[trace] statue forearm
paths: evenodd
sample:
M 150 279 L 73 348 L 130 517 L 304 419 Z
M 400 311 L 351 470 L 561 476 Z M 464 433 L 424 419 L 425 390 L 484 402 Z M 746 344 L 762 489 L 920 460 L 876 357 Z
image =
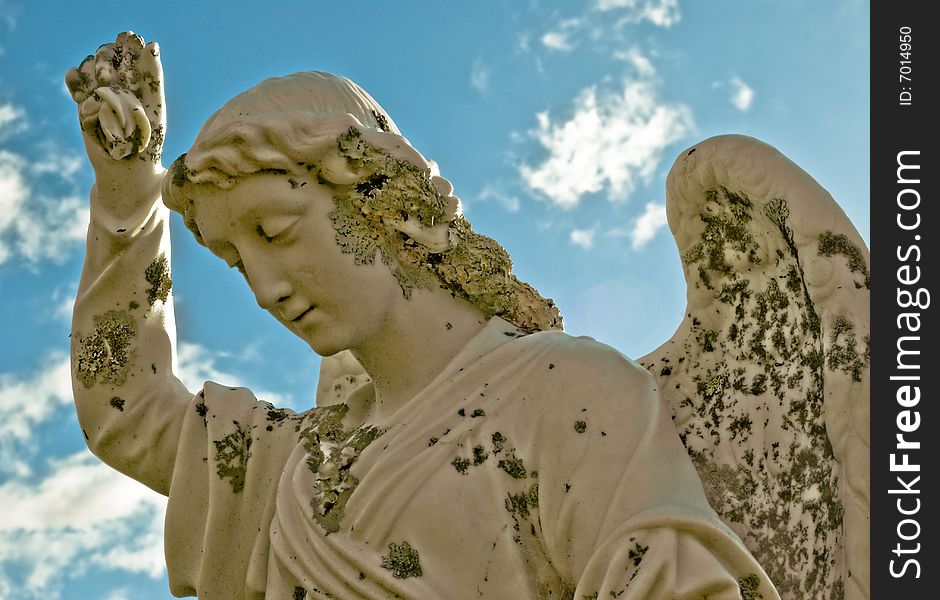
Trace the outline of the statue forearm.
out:
M 84 268 L 74 308 L 71 341 L 73 388 L 79 420 L 90 449 L 114 467 L 162 492 L 167 490 L 184 403 L 191 397 L 172 373 L 175 356 L 175 330 L 171 295 L 169 231 L 168 210 L 158 201 L 158 188 L 144 192 L 150 196 L 131 217 L 120 219 L 104 208 L 109 203 L 100 201 L 94 188 Z

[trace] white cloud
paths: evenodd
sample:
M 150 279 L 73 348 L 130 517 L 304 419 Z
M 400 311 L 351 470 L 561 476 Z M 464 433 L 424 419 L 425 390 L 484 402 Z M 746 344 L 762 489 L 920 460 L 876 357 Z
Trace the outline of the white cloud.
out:
M 58 409 L 72 403 L 72 381 L 68 357 L 63 354 L 54 354 L 49 360 L 33 373 L 25 376 L 15 375 L 11 373 L 0 373 L 0 460 L 1 465 L 8 464 L 17 458 L 12 446 L 28 439 L 34 428 L 54 417 Z M 0 474 L 4 468 L 0 466 Z
M 470 80 L 471 86 L 480 92 L 484 92 L 488 89 L 489 83 L 489 70 L 480 58 L 476 58 L 471 69 Z
M 656 70 L 651 61 L 637 48 L 634 47 L 627 51 L 615 51 L 614 58 L 628 63 L 632 65 L 640 77 L 651 77 L 656 74 Z
M 104 597 L 104 600 L 130 600 L 131 596 L 130 590 L 127 588 L 121 588 L 110 591 L 108 595 Z
M 213 381 L 227 386 L 238 387 L 249 387 L 258 399 L 266 401 L 276 405 L 289 407 L 294 405 L 292 398 L 286 395 L 264 390 L 263 388 L 251 386 L 241 378 L 231 373 L 219 369 L 216 365 L 218 359 L 233 358 L 230 354 L 213 352 L 198 344 L 183 342 L 178 346 L 176 375 L 190 391 L 200 390 L 206 381 Z
M 65 322 L 70 322 L 77 291 L 77 284 L 73 283 L 65 286 L 61 286 L 55 289 L 50 300 L 52 308 L 49 312 L 49 316 Z
M 626 79 L 620 92 L 598 93 L 596 85 L 584 90 L 576 97 L 573 115 L 564 122 L 552 122 L 547 112 L 537 114 L 538 127 L 529 133 L 548 151 L 548 157 L 538 166 L 522 165 L 520 173 L 526 183 L 561 208 L 575 207 L 584 195 L 605 190 L 615 199 L 623 199 L 631 193 L 638 180 L 649 180 L 659 163 L 665 148 L 688 134 L 693 126 L 690 108 L 682 104 L 670 104 L 659 98 L 651 81 Z
M 586 230 L 575 229 L 570 232 L 569 237 L 572 244 L 579 246 L 586 250 L 592 249 L 595 233 L 594 228 Z
M 68 579 L 80 576 L 93 567 L 106 570 L 118 570 L 158 577 L 164 572 L 162 533 L 166 499 L 158 494 L 107 467 L 86 450 L 52 462 L 49 474 L 38 482 L 15 479 L 0 484 L 0 504 L 4 507 L 0 519 L 0 589 L 17 589 L 19 598 L 56 598 Z
M 73 180 L 75 175 L 85 166 L 86 162 L 85 158 L 77 154 L 70 155 L 57 152 L 50 144 L 45 144 L 44 155 L 41 159 L 30 164 L 30 173 L 37 176 L 50 175 L 57 176 L 64 180 L 69 181 Z
M 656 234 L 661 229 L 667 224 L 666 208 L 664 204 L 647 203 L 643 214 L 635 220 L 632 228 L 629 233 L 632 249 L 638 250 L 648 243 Z
M 26 128 L 25 113 L 22 109 L 11 104 L 0 104 L 0 139 L 4 139 L 8 135 L 24 130 Z
M 104 465 L 86 450 L 32 467 L 25 461 L 37 458 L 36 437 L 37 427 L 73 410 L 69 359 L 63 354 L 54 354 L 45 365 L 29 374 L 0 373 L 0 508 L 0 598 L 10 597 L 47 600 L 58 598 L 70 579 L 81 577 L 91 569 L 123 572 L 159 577 L 164 573 L 163 524 L 166 502 L 165 498 Z M 180 376 L 191 389 L 198 389 L 207 378 L 231 385 L 241 385 L 239 378 L 216 367 L 216 361 L 229 355 L 213 353 L 199 345 L 183 343 L 179 348 Z M 289 404 L 290 398 L 260 390 L 257 396 L 281 405 Z M 115 600 L 122 597 L 116 589 L 112 595 Z
M 506 193 L 489 183 L 486 183 L 477 198 L 480 201 L 495 201 L 503 207 L 507 212 L 514 213 L 519 211 L 521 204 L 518 197 Z
M 730 99 L 733 105 L 740 111 L 745 112 L 749 109 L 752 104 L 755 94 L 754 90 L 746 83 L 738 77 L 733 77 L 729 83 L 731 87 L 731 95 Z
M 574 47 L 571 42 L 567 33 L 559 31 L 552 31 L 544 34 L 541 39 L 543 45 L 550 49 L 563 52 L 572 50 Z
M 77 195 L 53 196 L 36 191 L 45 183 L 45 178 L 51 176 L 70 182 L 83 163 L 79 156 L 59 150 L 49 143 L 38 145 L 43 158 L 31 162 L 19 154 L 0 148 L 0 265 L 16 257 L 32 264 L 45 260 L 61 262 L 85 235 L 88 221 L 87 201 Z M 15 132 L 26 127 L 25 112 L 8 104 L 0 106 L 0 139 L 11 132 Z
M 27 261 L 35 263 L 45 260 L 56 262 L 62 262 L 85 236 L 88 228 L 89 212 L 86 200 L 75 195 L 62 198 L 52 199 L 41 199 L 35 209 L 26 211 L 20 216 L 16 226 L 18 237 L 16 248 Z
M 583 18 L 572 18 L 561 21 L 555 30 L 547 32 L 541 37 L 541 41 L 544 46 L 552 50 L 560 52 L 568 52 L 574 49 L 577 44 L 572 40 L 573 36 L 580 34 L 587 23 Z
M 678 0 L 597 0 L 595 5 L 596 9 L 603 12 L 610 11 L 619 11 L 623 12 L 622 21 L 629 23 L 636 23 L 647 21 L 655 25 L 663 27 L 669 27 L 680 20 L 681 14 L 678 4 Z

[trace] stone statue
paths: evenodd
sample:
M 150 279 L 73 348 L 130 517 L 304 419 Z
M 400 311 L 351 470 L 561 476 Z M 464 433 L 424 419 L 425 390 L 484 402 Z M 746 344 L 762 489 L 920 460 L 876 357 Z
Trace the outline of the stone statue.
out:
M 231 100 L 208 120 L 191 148 L 165 172 L 160 161 L 166 122 L 158 47 L 126 32 L 67 74 L 95 177 L 86 260 L 73 316 L 72 365 L 77 414 L 90 448 L 108 464 L 169 497 L 165 546 L 172 593 L 203 598 L 671 598 L 762 599 L 799 598 L 867 595 L 867 563 L 847 548 L 867 549 L 867 392 L 867 352 L 858 347 L 867 330 L 867 254 L 845 217 L 817 184 L 774 150 L 740 136 L 709 140 L 684 153 L 669 177 L 670 222 L 682 250 L 690 292 L 688 317 L 672 340 L 641 361 L 655 376 L 601 343 L 564 334 L 558 308 L 514 276 L 504 248 L 471 229 L 449 182 L 412 146 L 372 96 L 345 78 L 313 71 L 265 81 Z M 316 408 L 298 414 L 255 399 L 250 391 L 209 382 L 193 394 L 176 379 L 167 207 L 180 213 L 198 241 L 244 275 L 259 304 L 324 358 Z

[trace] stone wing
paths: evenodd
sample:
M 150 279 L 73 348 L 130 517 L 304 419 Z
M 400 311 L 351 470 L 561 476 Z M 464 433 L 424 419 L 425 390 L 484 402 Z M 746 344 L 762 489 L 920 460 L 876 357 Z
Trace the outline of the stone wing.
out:
M 697 468 L 713 508 L 744 541 L 778 587 L 783 599 L 869 598 L 869 257 L 862 239 L 832 197 L 805 172 L 772 147 L 744 136 L 719 136 L 702 142 L 680 154 L 667 179 L 667 214 L 683 263 L 688 290 L 686 316 L 671 339 L 639 361 L 656 376 L 682 439 Z

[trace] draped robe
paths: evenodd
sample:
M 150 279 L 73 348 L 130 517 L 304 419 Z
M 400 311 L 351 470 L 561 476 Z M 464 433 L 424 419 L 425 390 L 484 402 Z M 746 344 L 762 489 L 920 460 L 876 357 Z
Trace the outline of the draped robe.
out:
M 76 401 L 90 447 L 112 466 L 169 495 L 165 541 L 171 592 L 205 599 L 408 598 L 479 598 L 772 599 L 778 596 L 759 565 L 709 507 L 698 478 L 649 373 L 603 344 L 554 331 L 527 335 L 495 316 L 427 387 L 384 421 L 349 424 L 345 405 L 317 408 L 297 414 L 257 400 L 248 390 L 207 382 L 197 395 L 186 392 L 172 374 L 172 298 L 154 301 L 142 317 L 131 311 L 136 339 L 128 352 L 126 380 L 89 380 L 80 359 L 73 359 Z M 72 356 L 80 356 L 107 317 L 114 320 L 114 301 L 144 290 L 145 283 L 126 274 L 143 272 L 168 252 L 165 209 L 154 208 L 130 234 L 120 236 L 93 208 L 86 263 L 75 311 Z M 120 411 L 106 405 L 115 392 L 124 394 Z

